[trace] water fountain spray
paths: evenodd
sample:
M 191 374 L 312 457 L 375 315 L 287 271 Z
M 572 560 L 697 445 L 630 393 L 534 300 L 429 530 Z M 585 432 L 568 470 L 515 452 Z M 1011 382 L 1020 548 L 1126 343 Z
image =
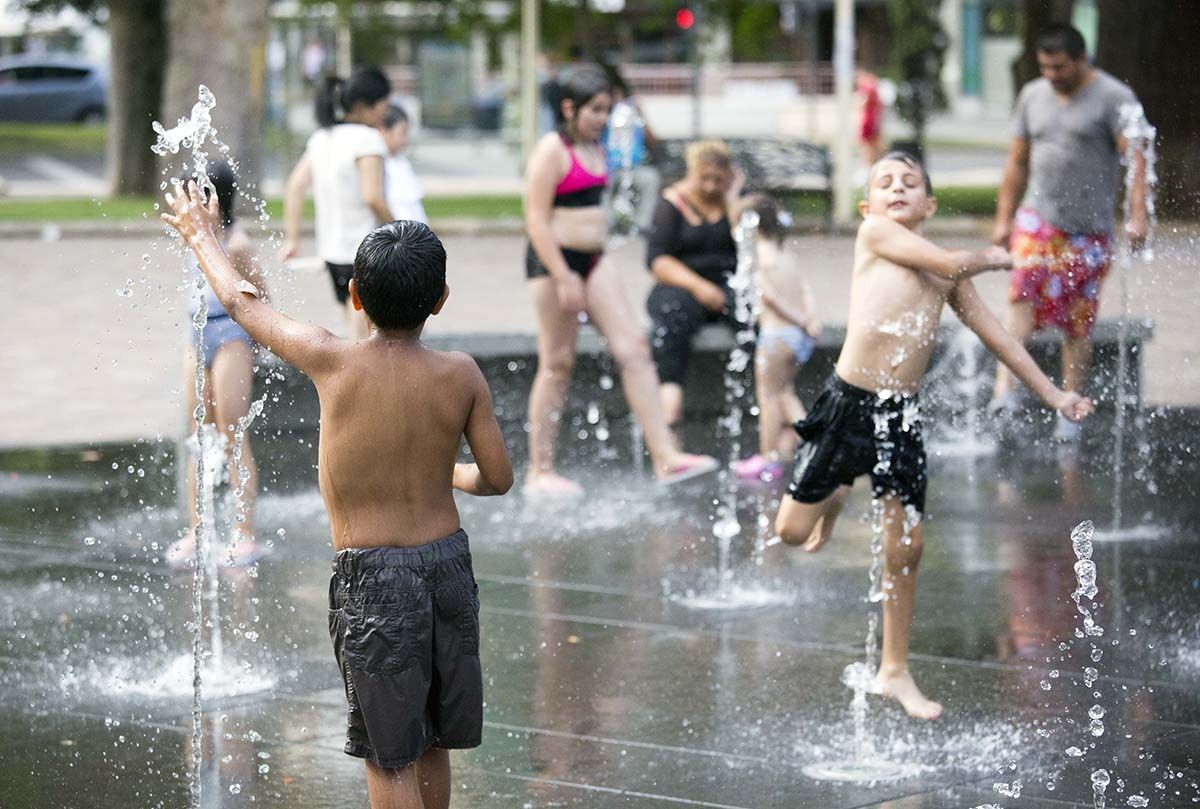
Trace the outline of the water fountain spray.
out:
M 202 690 L 206 668 L 212 673 L 221 671 L 224 661 L 220 628 L 218 559 L 215 552 L 215 489 L 227 456 L 227 438 L 207 425 L 205 366 L 202 352 L 197 350 L 194 381 L 197 404 L 192 414 L 195 431 L 195 444 L 191 449 L 198 496 L 196 506 L 197 518 L 194 537 L 195 555 L 192 582 L 192 750 L 192 770 L 189 785 L 191 805 L 198 808 L 202 801 L 202 749 L 203 719 Z M 156 121 L 151 125 L 158 138 L 151 149 L 158 156 L 178 155 L 183 149 L 189 152 L 198 188 L 206 195 L 216 194 L 208 173 L 208 155 L 205 144 L 211 143 L 236 173 L 237 167 L 228 147 L 218 139 L 211 118 L 217 100 L 207 86 L 199 85 L 198 99 L 187 116 L 168 129 Z M 265 395 L 253 403 L 248 414 L 237 426 L 233 456 L 238 466 L 238 481 L 233 481 L 235 501 L 240 502 L 250 473 L 240 463 L 247 428 L 262 411 L 265 404 Z M 208 310 L 206 297 L 202 294 L 191 324 L 197 335 L 197 345 L 202 345 Z M 209 667 L 204 666 L 203 629 L 210 628 Z M 261 222 L 264 213 L 262 202 L 257 202 Z M 240 508 L 236 518 L 239 523 L 246 519 Z M 202 288 L 202 280 L 196 279 L 197 292 Z
M 1129 370 L 1129 277 L 1136 257 L 1147 264 L 1153 260 L 1153 233 L 1156 222 L 1155 193 L 1157 182 L 1155 142 L 1157 131 L 1149 122 L 1140 103 L 1132 102 L 1120 106 L 1122 134 L 1126 141 L 1126 148 L 1122 160 L 1125 169 L 1125 192 L 1123 206 L 1126 221 L 1130 220 L 1133 210 L 1134 188 L 1139 178 L 1137 170 L 1139 162 L 1144 166 L 1143 176 L 1145 205 L 1150 227 L 1144 245 L 1136 254 L 1129 239 L 1119 239 L 1117 256 L 1121 309 L 1118 337 L 1118 363 L 1115 402 L 1116 410 L 1113 431 L 1115 461 L 1113 511 L 1110 535 L 1117 536 L 1121 530 L 1124 477 L 1123 456 L 1126 430 L 1128 398 L 1126 392 Z

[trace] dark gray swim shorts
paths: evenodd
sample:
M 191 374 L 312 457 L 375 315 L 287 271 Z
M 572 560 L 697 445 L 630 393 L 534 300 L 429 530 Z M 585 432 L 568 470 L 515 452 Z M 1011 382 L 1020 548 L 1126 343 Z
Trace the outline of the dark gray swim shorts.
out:
M 461 530 L 423 546 L 344 549 L 335 556 L 330 587 L 329 628 L 336 658 L 343 678 L 349 706 L 346 754 L 368 759 L 385 768 L 401 768 L 415 761 L 430 747 L 454 749 L 477 747 L 481 742 L 483 698 L 479 652 L 478 598 L 466 533 Z

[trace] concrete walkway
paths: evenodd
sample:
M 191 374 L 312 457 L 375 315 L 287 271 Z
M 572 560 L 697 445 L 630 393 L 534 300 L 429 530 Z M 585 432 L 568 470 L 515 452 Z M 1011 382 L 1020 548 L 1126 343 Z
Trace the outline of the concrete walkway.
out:
M 0 300 L 7 302 L 0 323 L 0 447 L 103 443 L 176 435 L 183 425 L 180 397 L 185 324 L 182 263 L 161 237 L 132 236 L 104 238 L 69 238 L 53 243 L 24 238 L 0 238 Z M 1195 303 L 1200 282 L 1194 273 L 1198 227 L 1163 228 L 1155 262 L 1130 273 L 1130 312 L 1156 320 L 1156 334 L 1146 353 L 1146 400 L 1150 405 L 1200 406 L 1200 370 L 1194 363 Z M 523 278 L 523 240 L 517 235 L 446 236 L 451 299 L 444 313 L 430 321 L 429 334 L 484 333 L 534 333 L 534 321 Z M 795 240 L 826 322 L 842 323 L 846 309 L 852 240 L 845 236 L 804 236 Z M 339 331 L 342 322 L 325 275 L 317 262 L 309 261 L 276 273 L 272 291 L 281 308 L 295 316 Z M 645 319 L 643 302 L 651 283 L 641 264 L 642 245 L 632 242 L 611 252 L 609 258 L 626 281 L 635 316 Z M 996 311 L 1004 305 L 1005 277 L 997 275 L 979 279 L 978 285 Z M 1108 319 L 1119 314 L 1120 285 L 1115 278 L 1106 287 L 1102 312 Z M 981 229 L 977 236 L 948 236 L 945 243 L 965 246 L 982 245 L 986 235 Z

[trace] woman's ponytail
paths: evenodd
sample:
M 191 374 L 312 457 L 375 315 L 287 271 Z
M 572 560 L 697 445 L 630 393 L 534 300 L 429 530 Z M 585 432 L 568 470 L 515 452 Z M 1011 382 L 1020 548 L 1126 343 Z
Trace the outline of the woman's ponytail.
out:
M 321 128 L 329 128 L 340 121 L 339 108 L 340 97 L 344 81 L 336 76 L 328 76 L 324 80 L 317 93 L 315 100 L 315 117 L 318 124 Z

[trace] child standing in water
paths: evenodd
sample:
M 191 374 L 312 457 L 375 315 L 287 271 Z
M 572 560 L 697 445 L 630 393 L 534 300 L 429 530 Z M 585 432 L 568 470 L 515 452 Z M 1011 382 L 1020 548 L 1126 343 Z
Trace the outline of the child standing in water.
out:
M 189 269 L 188 346 L 184 370 L 184 406 L 190 423 L 197 404 L 195 378 L 198 351 L 204 359 L 205 422 L 214 425 L 227 457 L 228 479 L 234 493 L 236 520 L 221 562 L 230 565 L 248 565 L 265 555 L 265 547 L 255 540 L 254 522 L 258 475 L 249 437 L 245 436 L 236 460 L 235 431 L 249 411 L 254 376 L 255 346 L 249 335 L 227 313 L 210 285 L 205 281 L 194 253 L 188 253 L 185 261 Z M 252 241 L 234 219 L 236 179 L 228 163 L 213 161 L 205 169 L 214 188 L 218 215 L 215 234 L 239 276 L 256 287 L 265 295 L 266 289 Z M 166 550 L 166 560 L 173 567 L 182 567 L 195 561 L 198 495 L 194 465 L 188 467 L 189 530 Z M 192 325 L 203 301 L 206 305 L 206 319 L 201 337 Z
M 908 669 L 909 637 L 915 601 L 917 568 L 922 552 L 922 514 L 925 506 L 926 470 L 918 392 L 927 368 L 943 306 L 948 302 L 958 316 L 1005 365 L 1048 405 L 1072 421 L 1080 421 L 1093 411 L 1092 401 L 1056 387 L 981 301 L 969 277 L 984 271 L 1011 269 L 1011 255 L 997 246 L 974 252 L 944 250 L 919 235 L 920 226 L 937 210 L 930 182 L 922 166 L 906 153 L 891 152 L 875 163 L 870 172 L 866 198 L 859 206 L 864 219 L 856 238 L 846 338 L 833 376 L 806 419 L 795 427 L 802 438 L 790 489 L 777 514 L 776 529 L 785 542 L 812 552 L 820 549 L 832 534 L 834 523 L 855 478 L 869 473 L 882 521 L 883 559 L 883 640 L 880 667 L 873 684 L 878 693 L 898 701 L 910 716 L 937 719 L 943 707 L 921 694 Z
M 381 132 L 390 155 L 384 160 L 385 191 L 387 202 L 392 215 L 398 220 L 409 220 L 427 223 L 427 216 L 422 202 L 424 194 L 422 187 L 405 152 L 409 144 L 410 126 L 409 119 L 404 109 L 396 104 L 390 104 L 384 117 Z
M 330 591 L 329 630 L 350 706 L 345 753 L 365 759 L 371 807 L 449 807 L 451 784 L 448 750 L 480 745 L 483 701 L 479 650 L 478 599 L 466 534 L 461 527 L 452 490 L 483 496 L 504 494 L 512 484 L 512 470 L 485 378 L 468 354 L 430 350 L 419 339 L 427 317 L 439 312 L 447 299 L 444 246 L 426 225 L 409 221 L 392 222 L 369 232 L 355 255 L 348 299 L 370 322 L 370 336 L 362 340 L 341 339 L 324 329 L 296 321 L 272 309 L 233 267 L 213 230 L 216 208 L 202 206 L 194 184 L 166 196 L 172 213 L 163 217 L 194 252 L 219 302 L 252 337 L 313 380 L 320 400 L 319 483 L 329 518 L 335 553 Z M 476 463 L 454 463 L 464 436 Z
M 735 464 L 735 472 L 741 480 L 778 480 L 784 472 L 782 458 L 791 458 L 799 442 L 792 426 L 805 416 L 805 410 L 794 389 L 797 371 L 811 357 L 822 325 L 816 317 L 812 292 L 796 267 L 794 257 L 785 250 L 784 242 L 791 219 L 773 198 L 761 197 L 753 207 L 759 218 L 756 248 L 755 286 L 759 297 L 758 327 L 759 333 L 755 359 L 756 395 L 759 412 L 759 453 Z

